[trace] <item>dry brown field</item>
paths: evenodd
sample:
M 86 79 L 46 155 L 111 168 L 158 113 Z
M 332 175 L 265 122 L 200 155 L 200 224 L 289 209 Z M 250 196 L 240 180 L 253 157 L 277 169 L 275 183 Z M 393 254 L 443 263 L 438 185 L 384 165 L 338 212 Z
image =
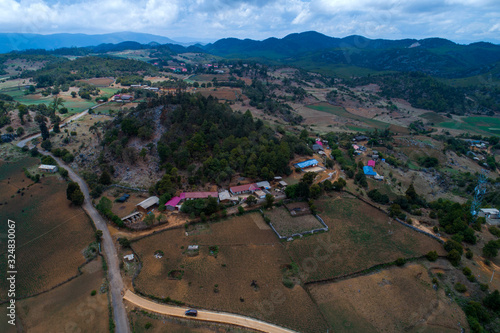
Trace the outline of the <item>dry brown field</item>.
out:
M 289 237 L 295 234 L 317 229 L 325 227 L 318 221 L 318 219 L 311 214 L 304 215 L 298 216 L 292 216 L 288 210 L 284 207 L 280 207 L 265 211 L 265 215 L 270 218 L 272 224 L 281 236 Z
M 256 222 L 263 223 L 262 217 L 257 212 L 211 224 L 204 224 L 202 228 L 189 231 L 187 237 L 184 229 L 169 230 L 133 243 L 132 247 L 143 262 L 143 267 L 134 284 L 142 293 L 164 298 L 168 297 L 185 302 L 191 306 L 236 313 L 258 318 L 303 332 L 313 332 L 326 331 L 327 327 L 318 310 L 302 286 L 296 286 L 291 289 L 285 287 L 282 282 L 282 269 L 291 262 L 272 230 L 259 228 Z M 196 244 L 200 246 L 199 256 L 190 257 L 185 252 L 189 244 Z M 174 270 L 182 272 L 182 278 L 178 280 L 167 276 Z M 165 256 L 159 260 L 154 257 L 155 250 L 162 250 Z M 217 246 L 216 255 L 210 253 L 211 246 Z M 252 287 L 252 281 L 256 281 L 257 287 Z
M 66 183 L 57 175 L 46 175 L 40 179 L 40 183 L 35 184 L 23 174 L 23 167 L 29 168 L 38 165 L 37 160 L 32 158 L 27 158 L 11 163 L 0 162 L 0 201 L 2 205 L 0 211 L 0 218 L 4 221 L 11 219 L 16 222 L 16 234 L 17 296 L 22 297 L 30 296 L 49 289 L 77 275 L 79 266 L 86 262 L 82 251 L 94 240 L 94 233 L 90 220 L 81 208 L 70 206 L 70 202 L 66 198 Z M 0 238 L 0 247 L 2 251 L 0 263 L 1 277 L 0 288 L 3 301 L 6 297 L 5 289 L 6 255 L 6 238 Z M 4 234 L 6 225 L 2 225 L 0 232 Z
M 83 274 L 75 279 L 51 291 L 29 299 L 18 301 L 18 318 L 21 323 L 24 330 L 28 332 L 38 332 L 42 333 L 49 332 L 105 332 L 109 330 L 108 301 L 107 294 L 100 293 L 100 288 L 104 281 L 105 277 L 100 260 L 94 260 L 83 268 Z M 97 295 L 91 296 L 91 290 L 97 290 Z
M 375 208 L 353 197 L 346 197 L 338 193 L 330 197 L 325 197 L 315 202 L 320 215 L 330 230 L 325 233 L 295 240 L 285 244 L 286 250 L 301 269 L 303 280 L 309 282 L 337 277 L 363 270 L 378 264 L 391 262 L 400 257 L 406 258 L 422 256 L 430 251 L 435 250 L 444 255 L 444 251 L 438 242 L 424 235 L 403 226 Z
M 372 274 L 332 283 L 310 285 L 309 290 L 329 323 L 333 332 L 414 332 L 443 333 L 460 332 L 458 322 L 467 330 L 467 321 L 465 315 L 458 305 L 446 297 L 443 288 L 433 290 L 431 278 L 426 268 L 419 264 L 408 264 L 403 267 L 395 267 Z
M 91 78 L 93 79 L 77 80 L 79 81 L 88 83 L 94 85 L 98 87 L 107 87 L 114 82 L 114 78 Z

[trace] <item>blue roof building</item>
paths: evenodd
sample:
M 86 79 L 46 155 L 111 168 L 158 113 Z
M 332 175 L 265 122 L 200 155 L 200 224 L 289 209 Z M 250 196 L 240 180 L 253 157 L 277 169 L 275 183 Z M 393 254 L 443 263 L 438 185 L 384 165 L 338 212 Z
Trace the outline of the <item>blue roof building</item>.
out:
M 303 169 L 309 167 L 315 166 L 318 165 L 318 161 L 315 159 L 311 159 L 309 160 L 308 160 L 295 164 L 295 168 L 296 167 Z
M 374 176 L 378 174 L 373 170 L 373 168 L 369 166 L 364 166 L 363 169 L 364 174 L 368 176 Z

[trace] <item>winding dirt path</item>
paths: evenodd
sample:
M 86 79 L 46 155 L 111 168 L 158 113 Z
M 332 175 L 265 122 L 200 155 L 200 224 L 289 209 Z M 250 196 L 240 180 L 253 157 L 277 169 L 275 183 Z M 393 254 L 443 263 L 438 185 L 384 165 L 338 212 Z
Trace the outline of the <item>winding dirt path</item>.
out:
M 274 333 L 297 333 L 294 331 L 272 324 L 248 317 L 228 313 L 216 312 L 204 310 L 198 310 L 198 315 L 195 317 L 188 317 L 184 314 L 187 308 L 178 307 L 169 305 L 159 304 L 144 298 L 136 294 L 129 290 L 127 290 L 123 298 L 134 305 L 149 311 L 170 316 L 187 318 L 196 320 L 221 323 L 244 327 L 263 332 Z

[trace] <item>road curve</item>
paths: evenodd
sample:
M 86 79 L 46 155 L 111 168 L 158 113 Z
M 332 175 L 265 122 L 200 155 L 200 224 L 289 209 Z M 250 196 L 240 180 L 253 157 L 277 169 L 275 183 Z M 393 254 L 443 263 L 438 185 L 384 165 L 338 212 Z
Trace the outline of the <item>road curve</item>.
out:
M 149 311 L 156 313 L 172 316 L 203 321 L 214 322 L 233 325 L 248 328 L 262 332 L 277 333 L 297 333 L 294 331 L 272 324 L 248 317 L 227 313 L 216 312 L 204 310 L 198 310 L 198 314 L 197 317 L 188 317 L 184 315 L 187 308 L 178 307 L 174 306 L 156 303 L 146 299 L 136 294 L 129 290 L 127 290 L 123 298 L 134 305 Z
M 58 162 L 59 166 L 67 170 L 71 179 L 78 183 L 85 197 L 85 201 L 82 207 L 92 219 L 97 229 L 102 230 L 103 234 L 101 244 L 101 248 L 104 253 L 107 262 L 108 272 L 108 276 L 115 326 L 116 333 L 130 333 L 129 323 L 122 297 L 122 292 L 125 290 L 119 267 L 119 260 L 116 249 L 108 229 L 105 221 L 92 204 L 87 184 L 69 167 L 60 159 L 45 151 L 40 151 L 41 154 L 51 156 Z

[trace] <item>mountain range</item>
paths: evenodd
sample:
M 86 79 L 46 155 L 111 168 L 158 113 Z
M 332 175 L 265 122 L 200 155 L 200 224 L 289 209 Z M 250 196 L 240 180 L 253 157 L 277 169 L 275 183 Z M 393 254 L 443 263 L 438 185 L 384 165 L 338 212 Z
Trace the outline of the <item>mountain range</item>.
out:
M 341 38 L 330 37 L 314 31 L 290 34 L 283 38 L 269 38 L 261 41 L 248 39 L 225 38 L 205 45 L 189 43 L 185 44 L 174 41 L 166 37 L 148 34 L 127 32 L 98 35 L 72 34 L 39 35 L 27 34 L 0 34 L 0 52 L 16 49 L 51 49 L 56 54 L 62 55 L 70 52 L 74 55 L 81 55 L 133 49 L 168 49 L 170 53 L 204 52 L 226 58 L 249 59 L 257 59 L 274 63 L 295 65 L 306 69 L 317 70 L 330 69 L 335 66 L 353 66 L 378 71 L 417 71 L 440 77 L 455 78 L 479 75 L 487 73 L 500 80 L 500 45 L 484 42 L 477 42 L 466 45 L 458 44 L 446 39 L 440 38 L 388 40 L 384 39 L 370 39 L 362 36 L 354 35 Z M 85 47 L 82 51 L 73 47 Z

